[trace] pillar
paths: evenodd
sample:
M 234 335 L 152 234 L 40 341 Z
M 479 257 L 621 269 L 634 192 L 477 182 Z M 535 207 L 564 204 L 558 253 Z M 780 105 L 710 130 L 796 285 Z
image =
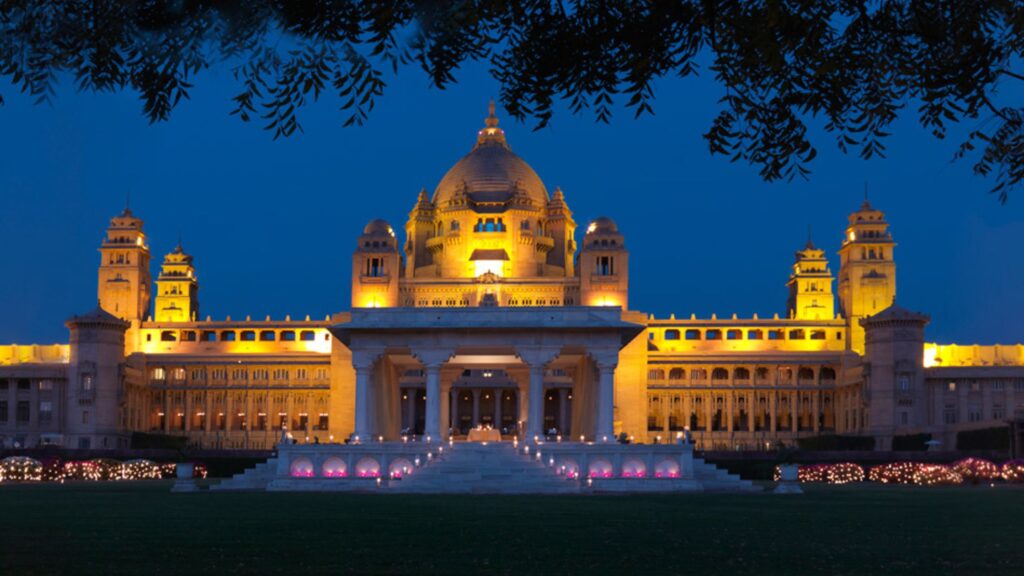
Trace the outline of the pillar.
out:
M 370 413 L 369 390 L 372 371 L 372 364 L 368 362 L 354 365 L 355 373 L 355 418 L 354 435 L 361 441 L 369 441 L 370 437 L 369 420 Z
M 502 401 L 504 393 L 504 389 L 499 388 L 494 390 L 495 400 L 494 415 L 493 422 L 494 428 L 500 432 L 502 427 Z
M 795 433 L 798 432 L 799 420 L 800 398 L 798 392 L 790 392 L 791 408 L 791 432 Z
M 440 411 L 441 398 L 440 383 L 440 364 L 430 364 L 425 367 L 426 377 L 426 410 L 424 436 L 429 436 L 434 441 L 439 441 L 443 438 L 441 426 Z
M 475 387 L 472 391 L 472 417 L 471 426 L 475 427 L 480 425 L 480 394 L 481 390 Z
M 599 375 L 597 401 L 597 427 L 595 433 L 596 441 L 603 441 L 606 437 L 608 441 L 614 441 L 614 375 L 616 364 L 608 362 L 598 362 Z
M 568 436 L 569 432 L 568 428 L 569 424 L 568 417 L 568 396 L 569 390 L 565 388 L 559 388 L 559 418 L 558 425 L 560 434 L 564 436 Z
M 543 436 L 543 432 L 542 428 L 544 399 L 543 388 L 544 366 L 537 364 L 529 366 L 529 386 L 527 396 L 526 439 L 531 441 L 534 437 Z

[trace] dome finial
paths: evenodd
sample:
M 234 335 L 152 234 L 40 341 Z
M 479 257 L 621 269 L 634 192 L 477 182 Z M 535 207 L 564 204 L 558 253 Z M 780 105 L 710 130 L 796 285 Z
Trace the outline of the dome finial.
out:
M 477 146 L 494 143 L 507 147 L 507 144 L 503 130 L 498 127 L 499 120 L 495 114 L 495 102 L 491 98 L 488 108 L 488 115 L 485 120 L 485 127 L 478 132 Z
M 499 121 L 495 114 L 495 101 L 492 99 L 490 99 L 488 107 L 488 116 L 485 120 L 485 125 L 490 128 L 496 127 L 498 125 Z

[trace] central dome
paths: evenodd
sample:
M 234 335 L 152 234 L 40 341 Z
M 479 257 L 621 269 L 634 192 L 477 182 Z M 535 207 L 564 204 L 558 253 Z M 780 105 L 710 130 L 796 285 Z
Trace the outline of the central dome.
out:
M 492 101 L 485 128 L 479 131 L 477 142 L 471 152 L 458 161 L 445 175 L 436 188 L 432 199 L 435 206 L 442 208 L 460 192 L 464 191 L 471 201 L 477 203 L 503 203 L 512 199 L 519 189 L 525 193 L 536 207 L 543 208 L 549 200 L 547 191 L 539 176 L 524 160 L 512 152 L 505 139 L 504 133 L 497 125 L 499 120 L 495 117 Z

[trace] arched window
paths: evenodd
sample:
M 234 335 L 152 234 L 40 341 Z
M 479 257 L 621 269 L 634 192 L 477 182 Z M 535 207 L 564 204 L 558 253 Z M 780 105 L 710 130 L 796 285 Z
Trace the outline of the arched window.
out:
M 750 380 L 750 371 L 746 368 L 740 367 L 734 370 L 734 378 L 740 380 Z
M 812 330 L 810 333 L 810 340 L 826 340 L 826 334 L 824 330 Z
M 801 340 L 805 339 L 805 333 L 803 329 L 794 329 L 790 330 L 788 340 Z
M 728 380 L 729 376 L 728 370 L 724 368 L 715 368 L 712 372 L 712 380 Z
M 728 340 L 738 340 L 742 339 L 742 331 L 738 329 L 731 329 L 727 331 L 726 336 Z
M 678 367 L 676 368 L 672 368 L 669 373 L 669 380 L 683 380 L 685 376 L 685 372 L 684 369 Z
M 276 339 L 276 335 L 274 331 L 270 330 L 265 330 L 260 332 L 260 341 L 273 341 Z
M 300 332 L 300 340 L 305 341 L 315 341 L 315 333 L 310 330 L 305 330 Z
M 203 331 L 201 336 L 201 340 L 205 342 L 213 342 L 217 340 L 215 331 Z
M 701 340 L 701 335 L 700 330 L 696 329 L 688 329 L 685 333 L 685 340 Z
M 295 331 L 291 330 L 286 330 L 281 332 L 281 338 L 280 336 L 281 341 L 296 341 L 296 335 Z
M 230 330 L 222 331 L 220 337 L 221 341 L 236 341 L 236 333 Z
M 680 340 L 680 334 L 679 330 L 675 329 L 667 329 L 664 334 L 664 340 Z
M 826 366 L 822 368 L 820 374 L 823 381 L 827 380 L 835 382 L 836 377 L 836 373 L 834 369 Z
M 241 332 L 241 341 L 255 341 L 256 337 L 255 331 L 251 330 L 245 330 Z
M 177 340 L 175 332 L 170 330 L 166 330 L 161 332 L 161 341 L 166 342 L 173 342 Z
M 648 373 L 648 378 L 651 380 L 662 380 L 665 378 L 665 374 L 663 370 L 659 369 L 650 369 Z
M 695 368 L 691 370 L 691 380 L 698 381 L 703 381 L 707 380 L 707 370 L 703 368 Z
M 707 340 L 721 340 L 722 335 L 721 334 L 721 330 L 717 329 L 710 329 L 706 331 L 705 338 Z
M 768 330 L 768 340 L 782 340 L 784 337 L 784 330 Z
M 807 367 L 801 367 L 798 372 L 798 385 L 808 385 L 813 383 L 814 379 L 814 373 L 812 369 Z
M 763 334 L 762 330 L 754 329 L 748 331 L 747 336 L 747 340 L 759 340 L 763 339 Z
M 461 228 L 460 227 L 459 221 L 455 220 L 452 220 L 449 227 L 449 230 L 453 232 L 457 231 Z

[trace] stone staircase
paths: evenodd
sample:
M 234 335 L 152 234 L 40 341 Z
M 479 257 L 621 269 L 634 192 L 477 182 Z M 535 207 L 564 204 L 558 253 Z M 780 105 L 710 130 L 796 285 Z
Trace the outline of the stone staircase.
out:
M 694 457 L 693 462 L 695 478 L 705 492 L 727 492 L 746 491 L 750 492 L 761 491 L 760 487 L 755 485 L 749 480 L 741 479 L 738 475 L 730 473 L 726 470 L 706 462 L 701 458 Z
M 238 490 L 261 491 L 266 490 L 267 486 L 274 479 L 276 472 L 277 458 L 271 458 L 266 461 L 262 462 L 251 468 L 247 469 L 241 473 L 210 486 L 210 490 L 216 491 L 225 490 Z
M 484 444 L 466 443 L 457 444 L 446 451 L 444 457 L 425 466 L 401 480 L 389 482 L 389 491 L 408 493 L 472 493 L 509 494 L 544 493 L 548 494 L 575 493 L 580 492 L 580 482 L 561 477 L 555 470 L 517 452 L 511 443 Z

